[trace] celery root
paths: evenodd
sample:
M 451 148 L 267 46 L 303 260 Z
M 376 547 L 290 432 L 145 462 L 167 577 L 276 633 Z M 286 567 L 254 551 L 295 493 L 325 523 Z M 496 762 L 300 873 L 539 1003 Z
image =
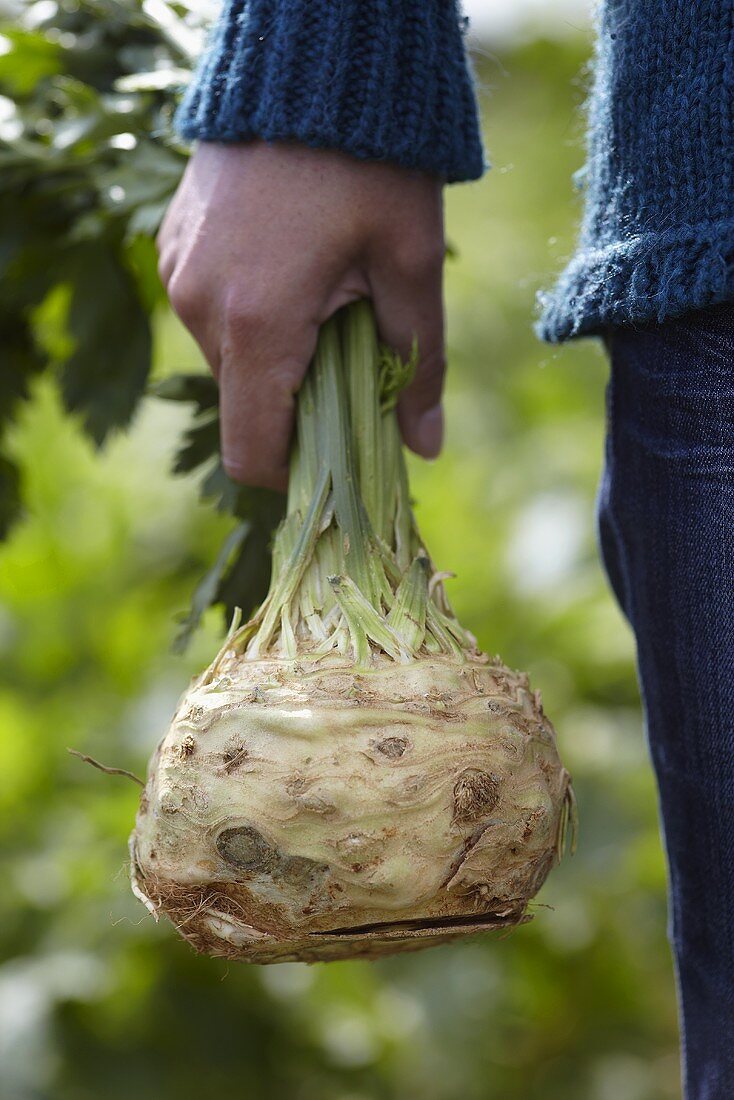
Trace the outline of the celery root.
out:
M 275 538 L 270 593 L 250 622 L 234 625 L 217 657 L 187 691 L 150 766 L 130 847 L 133 890 L 154 915 L 166 914 L 196 950 L 256 962 L 373 957 L 435 944 L 482 930 L 513 925 L 529 920 L 528 905 L 560 857 L 574 802 L 569 776 L 559 758 L 553 729 L 526 677 L 481 654 L 451 611 L 442 580 L 421 541 L 411 508 L 394 404 L 411 368 L 378 346 L 370 307 L 358 302 L 323 326 L 315 359 L 300 395 L 286 516 Z

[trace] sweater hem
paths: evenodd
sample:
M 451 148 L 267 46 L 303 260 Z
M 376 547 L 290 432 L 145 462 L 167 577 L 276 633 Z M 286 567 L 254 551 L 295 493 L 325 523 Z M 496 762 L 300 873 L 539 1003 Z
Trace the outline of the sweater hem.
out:
M 424 154 L 412 149 L 383 148 L 365 141 L 346 137 L 333 137 L 305 126 L 287 126 L 250 124 L 241 118 L 236 126 L 224 126 L 220 123 L 208 127 L 184 117 L 176 120 L 176 132 L 185 140 L 228 144 L 245 143 L 261 140 L 271 143 L 282 142 L 296 142 L 314 149 L 328 149 L 342 152 L 357 159 L 388 162 L 409 170 L 414 170 L 436 176 L 448 184 L 474 181 L 481 178 L 489 166 L 481 157 L 438 169 L 434 150 L 429 150 Z
M 734 299 L 734 220 L 708 222 L 655 234 L 642 234 L 623 242 L 616 242 L 597 249 L 585 248 L 571 261 L 551 291 L 539 294 L 540 317 L 535 327 L 539 337 L 547 342 L 558 343 L 582 336 L 598 335 L 610 328 L 658 322 Z

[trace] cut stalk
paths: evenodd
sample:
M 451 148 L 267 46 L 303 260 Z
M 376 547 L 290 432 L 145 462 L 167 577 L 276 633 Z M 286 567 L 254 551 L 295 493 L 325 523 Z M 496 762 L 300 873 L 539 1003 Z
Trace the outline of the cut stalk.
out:
M 427 576 L 434 571 L 423 552 L 421 566 L 414 565 L 421 543 L 410 505 L 407 476 L 395 409 L 399 392 L 412 376 L 416 350 L 407 364 L 378 344 L 371 307 L 364 301 L 341 312 L 322 328 L 315 358 L 298 398 L 297 435 L 292 454 L 287 514 L 274 539 L 271 589 L 259 613 L 236 634 L 235 646 L 257 660 L 271 652 L 292 657 L 304 652 L 317 657 L 341 648 L 348 635 L 355 659 L 362 663 L 381 653 L 398 662 L 417 657 L 421 651 L 459 657 L 474 647 L 453 618 L 440 583 L 428 587 Z M 332 577 L 341 578 L 338 587 L 329 582 Z

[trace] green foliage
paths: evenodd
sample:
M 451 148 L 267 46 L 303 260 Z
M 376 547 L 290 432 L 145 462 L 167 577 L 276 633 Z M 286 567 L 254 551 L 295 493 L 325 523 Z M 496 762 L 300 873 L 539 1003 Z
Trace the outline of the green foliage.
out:
M 117 429 L 128 427 L 146 389 L 152 358 L 151 315 L 163 301 L 152 239 L 185 165 L 185 156 L 171 135 L 172 95 L 186 78 L 198 20 L 186 4 L 162 2 L 152 7 L 137 0 L 69 0 L 50 11 L 44 2 L 28 5 L 22 27 L 6 27 L 0 59 L 0 91 L 5 107 L 0 124 L 0 325 L 6 366 L 0 384 L 0 538 L 22 512 L 22 478 L 2 443 L 34 376 L 46 372 L 56 377 L 63 403 L 97 447 Z M 227 616 L 237 604 L 249 612 L 263 595 L 267 584 L 270 532 L 283 511 L 273 495 L 241 491 L 217 468 L 207 476 L 202 493 L 241 522 L 227 537 L 214 566 L 196 588 L 192 607 L 179 636 L 179 647 L 186 642 L 210 600 L 223 604 Z M 157 390 L 161 397 L 195 401 L 198 417 L 186 433 L 172 470 L 179 475 L 217 462 L 219 443 L 215 382 L 196 375 L 177 389 L 171 380 Z M 41 317 L 41 340 L 33 336 Z
M 0 274 L 3 289 L 0 328 L 10 334 L 13 354 L 5 369 L 17 398 L 28 398 L 30 376 L 45 371 L 57 373 L 65 408 L 79 416 L 83 427 L 98 446 L 112 429 L 128 425 L 145 388 L 151 360 L 150 310 L 161 291 L 149 292 L 155 283 L 155 260 L 151 243 L 135 246 L 142 227 L 152 231 L 180 175 L 184 157 L 166 144 L 171 98 L 160 92 L 123 92 L 116 84 L 130 66 L 155 69 L 165 48 L 158 27 L 144 17 L 140 4 L 75 2 L 60 6 L 28 5 L 23 27 L 4 27 L 0 72 L 0 92 L 5 96 L 0 127 Z M 53 338 L 33 345 L 29 333 L 35 314 L 63 298 L 63 307 L 55 310 Z M 1 401 L 6 424 L 16 412 L 15 402 Z
M 208 607 L 215 603 L 223 605 L 226 621 L 230 622 L 237 607 L 248 612 L 258 606 L 267 593 L 270 571 L 270 535 L 285 514 L 284 496 L 271 491 L 238 485 L 227 476 L 219 459 L 218 388 L 210 375 L 182 374 L 168 377 L 152 387 L 152 394 L 171 401 L 194 405 L 194 421 L 185 431 L 173 465 L 173 473 L 184 474 L 204 467 L 207 471 L 201 485 L 201 499 L 215 503 L 218 511 L 233 514 L 241 521 L 226 537 L 212 565 L 197 585 L 174 645 L 177 652 L 184 651 Z
M 220 616 L 205 612 L 185 658 L 170 655 L 171 610 L 181 608 L 233 529 L 230 513 L 236 492 L 211 458 L 175 480 L 166 472 L 180 433 L 212 409 L 216 394 L 180 325 L 161 308 L 154 319 L 157 377 L 174 370 L 202 380 L 168 382 L 170 400 L 144 399 L 128 433 L 113 432 L 97 454 L 61 407 L 55 377 L 71 352 L 68 290 L 28 292 L 63 246 L 66 202 L 89 199 L 76 174 L 63 203 L 45 202 L 39 172 L 27 181 L 38 217 L 10 217 L 14 197 L 6 160 L 0 172 L 0 261 L 4 268 L 16 234 L 35 234 L 38 264 L 27 250 L 23 278 L 3 280 L 3 308 L 13 299 L 12 325 L 3 318 L 2 347 L 26 361 L 18 372 L 0 371 L 3 413 L 15 401 L 12 423 L 4 429 L 5 454 L 21 471 L 27 517 L 0 550 L 0 847 L 4 866 L 0 906 L 0 1057 L 3 1100 L 196 1100 L 209 1095 L 264 1100 L 674 1100 L 679 1097 L 673 981 L 665 934 L 665 877 L 656 821 L 654 788 L 645 752 L 630 635 L 609 595 L 597 559 L 591 512 L 602 454 L 604 363 L 590 343 L 559 352 L 538 346 L 529 329 L 535 291 L 571 249 L 574 214 L 570 176 L 581 160 L 577 80 L 588 42 L 529 43 L 479 67 L 493 93 L 487 104 L 488 146 L 495 168 L 484 183 L 449 190 L 447 220 L 461 259 L 446 272 L 450 352 L 447 452 L 435 463 L 411 463 L 417 517 L 437 564 L 458 573 L 448 590 L 459 617 L 486 648 L 530 672 L 558 729 L 563 755 L 574 775 L 583 821 L 577 855 L 560 866 L 541 895 L 536 921 L 506 940 L 487 939 L 382 963 L 255 969 L 195 957 L 168 931 L 142 915 L 126 883 L 125 847 L 139 792 L 127 779 L 102 775 L 66 754 L 67 745 L 139 774 L 188 677 L 204 667 L 221 640 Z M 149 240 L 123 233 L 118 253 L 135 275 L 146 310 L 157 300 Z M 69 13 L 103 41 L 113 34 L 120 6 L 98 2 Z M 98 55 L 77 49 L 71 60 L 111 93 L 120 65 L 105 79 L 110 47 Z M 187 64 L 141 15 L 136 32 L 151 72 L 150 34 L 166 64 Z M 93 191 L 92 224 L 111 225 L 116 207 Z M 246 547 L 233 534 L 228 568 L 250 576 Z M 167 95 L 136 91 L 146 111 L 168 115 Z M 54 43 L 43 30 L 37 65 L 71 44 Z M 129 151 L 112 149 L 113 164 L 122 169 Z M 37 67 L 24 85 L 39 96 Z M 213 500 L 200 502 L 201 476 Z M 227 512 L 210 507 L 225 496 Z
M 113 247 L 95 242 L 83 242 L 68 256 L 65 272 L 72 284 L 66 329 L 75 349 L 59 366 L 60 385 L 63 402 L 69 412 L 80 414 L 82 427 L 98 446 L 103 443 L 112 428 L 127 426 L 145 388 L 151 361 L 151 337 L 149 320 L 129 271 L 120 263 Z

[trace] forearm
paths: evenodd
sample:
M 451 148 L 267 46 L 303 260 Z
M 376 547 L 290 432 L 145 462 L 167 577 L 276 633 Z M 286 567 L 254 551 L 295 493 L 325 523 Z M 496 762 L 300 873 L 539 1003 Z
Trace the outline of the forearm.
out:
M 465 52 L 462 21 L 455 0 L 302 0 L 226 0 L 218 24 L 177 116 L 178 129 L 185 138 L 224 142 L 292 140 L 314 147 L 338 149 L 359 158 L 388 160 L 403 167 L 432 172 L 449 182 L 480 177 L 484 166 L 475 97 Z

